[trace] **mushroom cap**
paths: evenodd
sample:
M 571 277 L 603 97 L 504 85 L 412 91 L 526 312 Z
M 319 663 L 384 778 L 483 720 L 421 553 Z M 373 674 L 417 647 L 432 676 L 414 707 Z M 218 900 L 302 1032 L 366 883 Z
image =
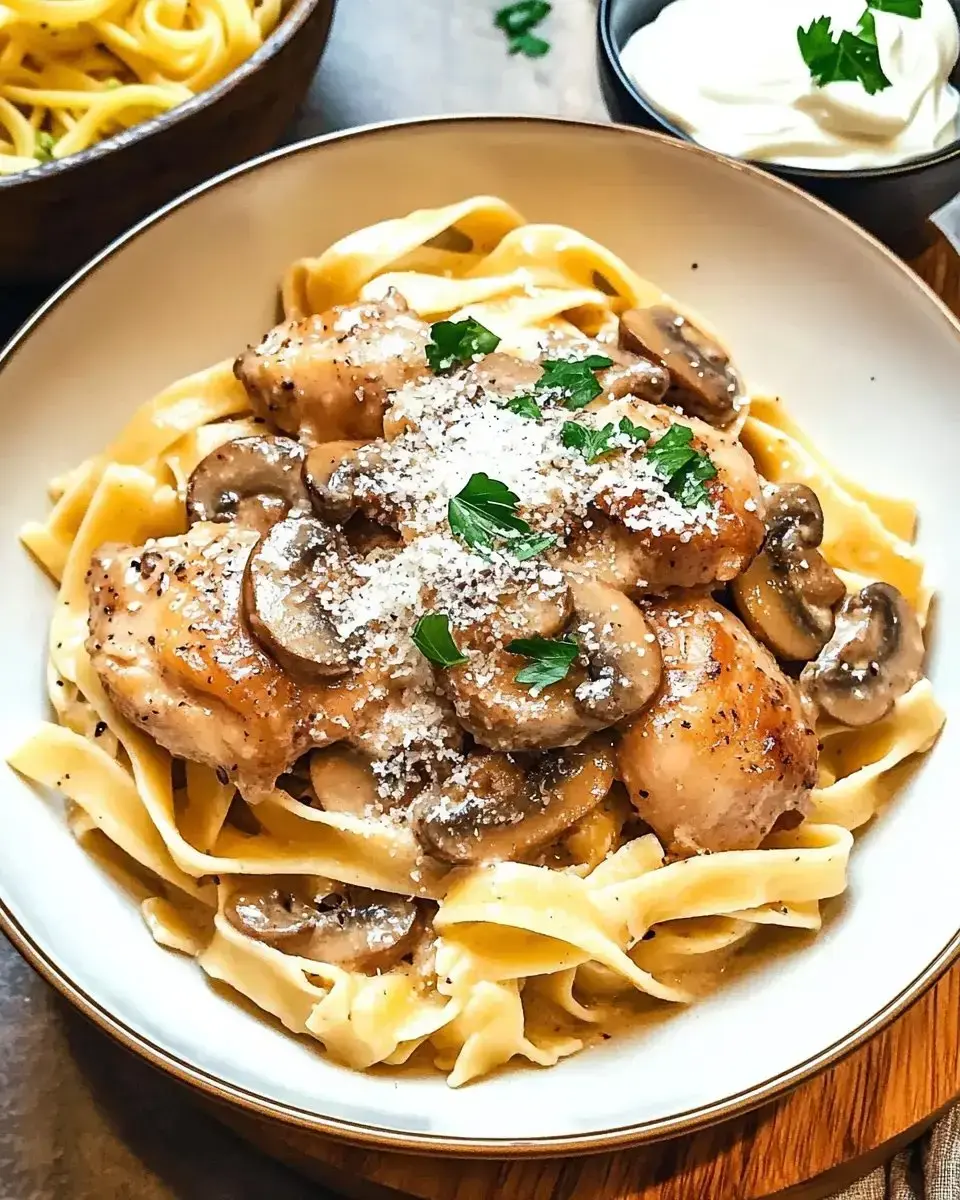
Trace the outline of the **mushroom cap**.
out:
M 379 806 L 376 778 L 367 758 L 355 749 L 339 744 L 316 750 L 310 756 L 310 782 L 322 809 L 326 811 L 345 812 L 363 816 Z
M 842 582 L 817 549 L 823 537 L 823 513 L 818 498 L 810 488 L 801 484 L 780 485 L 768 498 L 765 520 L 767 532 L 761 552 L 731 586 L 736 605 L 750 631 L 782 660 L 806 662 L 815 657 L 834 632 L 834 609 L 845 593 Z
M 367 442 L 354 440 L 341 440 L 317 444 L 307 453 L 302 463 L 302 481 L 314 509 L 318 516 L 333 523 L 344 524 L 356 513 L 358 506 L 349 487 L 331 486 L 331 479 L 339 467 Z
M 674 402 L 684 411 L 697 416 L 717 427 L 728 425 L 737 415 L 743 391 L 741 382 L 724 349 L 688 318 L 664 304 L 651 307 L 626 310 L 620 318 L 619 346 L 665 368 L 669 372 L 672 388 L 665 399 L 669 403 Z
M 917 616 L 900 592 L 890 584 L 879 582 L 865 586 L 858 594 L 847 597 L 838 614 L 835 632 L 815 661 L 805 667 L 800 678 L 801 691 L 821 710 L 840 723 L 854 727 L 872 724 L 885 716 L 897 701 L 920 677 L 924 653 L 922 634 Z
M 434 793 L 425 793 L 412 805 L 413 830 L 427 854 L 446 863 L 461 864 L 520 860 L 555 839 L 603 801 L 613 783 L 613 757 L 608 738 L 594 737 L 575 748 L 539 757 L 528 770 L 517 757 L 479 750 Z
M 264 532 L 291 512 L 304 512 L 309 510 L 309 500 L 301 479 L 304 451 L 296 440 L 282 436 L 252 435 L 227 442 L 202 459 L 190 476 L 186 491 L 186 510 L 189 525 L 200 521 L 237 522 Z
M 576 707 L 590 717 L 611 725 L 637 713 L 651 700 L 660 683 L 662 662 L 659 644 L 638 607 L 614 587 L 597 581 L 578 580 L 570 582 L 575 605 L 571 626 L 581 645 L 588 678 L 576 688 L 574 694 Z
M 347 648 L 337 635 L 329 615 L 323 610 L 320 595 L 327 575 L 344 571 L 349 554 L 341 538 L 325 524 L 312 518 L 290 517 L 276 524 L 257 544 L 247 560 L 243 583 L 243 611 L 252 632 L 268 652 L 287 670 L 310 677 L 343 674 L 352 667 Z
M 621 399 L 632 396 L 654 403 L 662 402 L 670 386 L 670 376 L 665 368 L 645 358 L 625 364 L 616 364 L 599 373 L 598 380 L 603 389 L 605 400 L 609 401 Z
M 225 901 L 223 913 L 231 924 L 243 934 L 289 954 L 369 974 L 390 969 L 402 957 L 413 950 L 423 926 L 414 900 L 357 886 L 320 881 L 307 877 L 293 876 L 283 880 L 251 877 Z

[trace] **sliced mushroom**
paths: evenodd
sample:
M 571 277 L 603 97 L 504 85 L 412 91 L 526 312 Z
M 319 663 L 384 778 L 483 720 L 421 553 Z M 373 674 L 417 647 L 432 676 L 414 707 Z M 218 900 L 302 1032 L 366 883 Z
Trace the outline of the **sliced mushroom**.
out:
M 839 611 L 833 636 L 816 659 L 805 667 L 800 678 L 801 691 L 821 710 L 840 723 L 850 726 L 863 726 L 881 720 L 920 677 L 924 652 L 921 629 L 916 615 L 897 588 L 885 583 L 873 583 L 846 599 Z
M 311 518 L 288 518 L 277 524 L 259 541 L 247 561 L 243 583 L 243 611 L 251 630 L 267 651 L 288 671 L 310 677 L 342 674 L 351 667 L 347 648 L 337 635 L 329 615 L 322 607 L 320 595 L 327 578 L 344 574 L 349 553 L 341 538 L 325 524 Z
M 498 861 L 514 861 L 527 857 L 534 849 L 550 843 L 599 804 L 613 784 L 613 758 L 608 738 L 594 737 L 575 749 L 542 756 L 529 771 L 509 755 L 479 751 L 436 792 L 422 795 L 412 807 L 413 828 L 424 850 L 433 857 L 452 864 L 473 864 Z
M 599 373 L 597 378 L 603 389 L 605 400 L 615 400 L 632 396 L 654 403 L 660 403 L 666 394 L 670 385 L 670 375 L 663 367 L 642 357 L 642 359 L 624 365 L 616 364 Z
M 816 656 L 834 631 L 834 610 L 845 594 L 842 582 L 817 549 L 823 539 L 823 514 L 817 495 L 802 483 L 781 485 L 767 500 L 765 541 L 761 552 L 731 586 L 738 610 L 751 631 L 779 657 L 789 661 L 808 661 Z
M 294 876 L 278 881 L 276 877 L 251 878 L 228 897 L 223 910 L 227 919 L 239 932 L 289 954 L 369 974 L 388 970 L 415 947 L 421 928 L 417 904 L 413 900 L 356 886 L 331 883 L 310 877 Z
M 381 806 L 377 789 L 376 778 L 366 757 L 350 747 L 336 745 L 313 752 L 310 761 L 310 780 L 320 806 L 326 811 L 351 813 L 362 816 Z
M 190 476 L 186 494 L 186 508 L 189 525 L 201 521 L 236 522 L 263 532 L 292 512 L 309 511 L 309 499 L 301 479 L 304 451 L 298 443 L 290 438 L 264 435 L 243 437 L 224 444 L 201 461 Z
M 339 467 L 366 443 L 352 439 L 321 443 L 310 450 L 303 461 L 302 480 L 316 513 L 325 520 L 335 523 L 346 523 L 357 510 L 357 504 L 349 487 L 331 486 L 331 479 Z
M 640 711 L 651 699 L 659 686 L 661 675 L 661 652 L 658 642 L 637 606 L 619 591 L 603 582 L 575 581 L 571 583 L 575 607 L 570 629 L 581 644 L 589 678 L 577 687 L 574 694 L 577 709 L 608 726 Z
M 648 308 L 628 310 L 621 315 L 619 338 L 621 347 L 665 368 L 669 372 L 672 388 L 666 399 L 677 404 L 683 411 L 701 418 L 710 424 L 719 427 L 727 425 L 736 417 L 742 395 L 742 384 L 724 349 L 691 321 L 667 306 L 659 305 Z
M 468 386 L 472 382 L 489 391 L 504 397 L 532 393 L 542 373 L 542 369 L 537 363 L 518 358 L 510 354 L 495 352 L 485 356 L 477 362 L 470 364 L 465 371 L 465 380 Z

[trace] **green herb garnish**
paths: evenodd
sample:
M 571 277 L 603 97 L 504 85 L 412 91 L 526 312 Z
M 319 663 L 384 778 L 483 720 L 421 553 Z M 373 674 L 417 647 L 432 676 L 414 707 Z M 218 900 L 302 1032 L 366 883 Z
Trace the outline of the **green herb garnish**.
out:
M 833 35 L 830 17 L 824 16 L 817 19 L 805 30 L 802 26 L 797 28 L 797 41 L 804 60 L 810 70 L 813 81 L 819 86 L 838 81 L 859 81 L 868 94 L 872 95 L 891 86 L 890 81 L 884 73 L 880 60 L 873 14 L 868 6 L 861 17 L 856 32 L 845 30 L 835 39 Z M 895 3 L 899 0 L 886 0 Z
M 411 639 L 420 651 L 430 662 L 445 668 L 466 663 L 468 659 L 457 646 L 450 631 L 448 614 L 438 612 L 423 615 L 418 620 Z
M 471 317 L 458 322 L 442 321 L 431 326 L 431 341 L 426 344 L 426 355 L 429 366 L 434 373 L 441 373 L 449 370 L 456 364 L 469 364 L 478 356 L 490 353 L 496 349 L 502 339 Z
M 648 441 L 651 435 L 651 431 L 632 422 L 628 418 L 624 417 L 619 421 L 619 432 L 627 436 L 638 443 L 644 443 Z
M 922 0 L 867 0 L 868 7 L 879 11 L 884 11 L 912 19 L 919 19 L 922 14 Z
M 610 449 L 609 442 L 615 435 L 615 428 L 613 424 L 608 424 L 601 429 L 595 429 L 576 422 L 565 422 L 561 429 L 561 440 L 565 446 L 579 450 L 588 463 L 593 463 Z
M 594 372 L 612 365 L 612 360 L 602 355 L 590 355 L 581 360 L 545 360 L 542 364 L 543 372 L 536 385 L 536 392 L 554 392 L 565 408 L 578 411 L 603 392 L 602 386 L 596 378 Z
M 34 156 L 39 162 L 44 163 L 53 161 L 53 151 L 56 144 L 56 140 L 50 132 L 41 131 L 36 134 L 36 146 Z
M 515 514 L 519 498 L 505 485 L 481 472 L 472 475 L 463 489 L 448 501 L 448 520 L 452 531 L 473 549 L 490 549 L 496 540 L 506 541 L 506 551 L 521 561 L 533 557 L 556 542 L 556 536 L 535 534 L 527 521 Z
M 545 0 L 518 0 L 518 2 L 508 5 L 497 12 L 494 20 L 495 26 L 504 31 L 508 37 L 510 54 L 522 53 L 531 58 L 541 57 L 549 51 L 550 43 L 530 32 L 550 14 L 552 6 Z
M 528 684 L 539 691 L 565 678 L 580 649 L 576 640 L 568 637 L 560 639 L 547 639 L 538 635 L 532 638 L 512 640 L 506 647 L 508 652 L 529 659 L 530 663 L 515 675 L 515 680 L 522 684 Z
M 685 506 L 693 507 L 700 503 L 709 501 L 709 494 L 703 486 L 704 482 L 715 477 L 717 473 L 715 465 L 706 455 L 701 454 L 691 446 L 692 430 L 685 425 L 674 425 L 647 451 L 646 458 L 666 480 L 666 492 Z
M 542 423 L 542 412 L 532 395 L 514 397 L 503 406 L 508 410 L 514 413 Z

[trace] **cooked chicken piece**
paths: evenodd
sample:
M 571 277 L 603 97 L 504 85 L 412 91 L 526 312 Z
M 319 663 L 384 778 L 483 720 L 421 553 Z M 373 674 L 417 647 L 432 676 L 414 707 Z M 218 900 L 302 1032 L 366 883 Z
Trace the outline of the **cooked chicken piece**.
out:
M 806 722 L 796 687 L 784 676 L 773 657 L 732 614 L 708 597 L 687 597 L 648 606 L 644 613 L 657 635 L 663 655 L 663 682 L 653 701 L 624 732 L 617 748 L 620 772 L 640 816 L 675 853 L 756 848 L 781 817 L 797 823 L 808 808 L 809 793 L 817 780 L 817 736 Z
M 369 440 L 383 435 L 383 416 L 389 393 L 426 371 L 425 347 L 430 337 L 430 327 L 409 310 L 403 298 L 391 291 L 382 301 L 337 307 L 301 321 L 282 323 L 270 331 L 256 347 L 249 348 L 235 360 L 235 373 L 246 389 L 255 410 L 285 432 L 299 435 L 309 444 L 345 439 Z
M 644 594 L 662 594 L 673 588 L 692 588 L 731 580 L 741 573 L 759 551 L 765 534 L 761 484 L 752 460 L 739 441 L 697 419 L 677 416 L 672 410 L 633 399 L 626 411 L 622 405 L 610 405 L 599 412 L 599 421 L 619 421 L 625 410 L 629 420 L 657 433 L 670 425 L 688 426 L 693 432 L 692 448 L 709 457 L 718 474 L 705 485 L 711 497 L 712 510 L 704 521 L 675 530 L 657 518 L 656 509 L 639 493 L 627 497 L 617 494 L 597 498 L 597 506 L 604 515 L 574 536 L 565 559 L 589 578 L 599 579 L 625 591 Z
M 269 793 L 277 778 L 307 749 L 344 738 L 356 704 L 364 705 L 369 684 L 351 675 L 338 682 L 298 685 L 259 645 L 240 618 L 243 569 L 259 534 L 241 526 L 200 522 L 182 536 L 161 539 L 145 548 L 105 545 L 94 555 L 89 576 L 90 604 L 88 651 L 103 685 L 122 714 L 175 755 L 207 764 L 233 779 L 246 799 L 256 802 Z

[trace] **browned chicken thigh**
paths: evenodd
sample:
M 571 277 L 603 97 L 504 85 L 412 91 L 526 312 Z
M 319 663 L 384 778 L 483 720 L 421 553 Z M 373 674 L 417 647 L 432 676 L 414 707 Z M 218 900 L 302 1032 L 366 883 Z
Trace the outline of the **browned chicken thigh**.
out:
M 175 755 L 205 763 L 232 778 L 246 798 L 255 802 L 270 792 L 278 776 L 310 747 L 342 739 L 353 719 L 353 705 L 365 697 L 360 682 L 298 684 L 280 669 L 248 631 L 240 613 L 243 570 L 258 533 L 236 525 L 198 523 L 182 536 L 161 539 L 146 548 L 104 545 L 94 556 L 89 576 L 90 606 L 88 649 L 95 669 L 119 712 Z
M 619 768 L 638 812 L 672 851 L 683 853 L 756 848 L 783 814 L 804 815 L 817 774 L 818 740 L 804 717 L 798 692 L 766 650 L 734 616 L 710 598 L 696 596 L 657 603 L 644 611 L 658 638 L 664 662 L 661 689 L 640 716 L 624 731 L 618 746 Z
M 343 439 L 371 440 L 383 434 L 383 415 L 389 393 L 426 371 L 425 347 L 430 337 L 430 327 L 409 310 L 403 298 L 392 291 L 380 302 L 340 306 L 300 321 L 284 322 L 268 332 L 259 344 L 239 355 L 233 369 L 247 391 L 255 410 L 285 432 L 300 436 L 309 445 Z

